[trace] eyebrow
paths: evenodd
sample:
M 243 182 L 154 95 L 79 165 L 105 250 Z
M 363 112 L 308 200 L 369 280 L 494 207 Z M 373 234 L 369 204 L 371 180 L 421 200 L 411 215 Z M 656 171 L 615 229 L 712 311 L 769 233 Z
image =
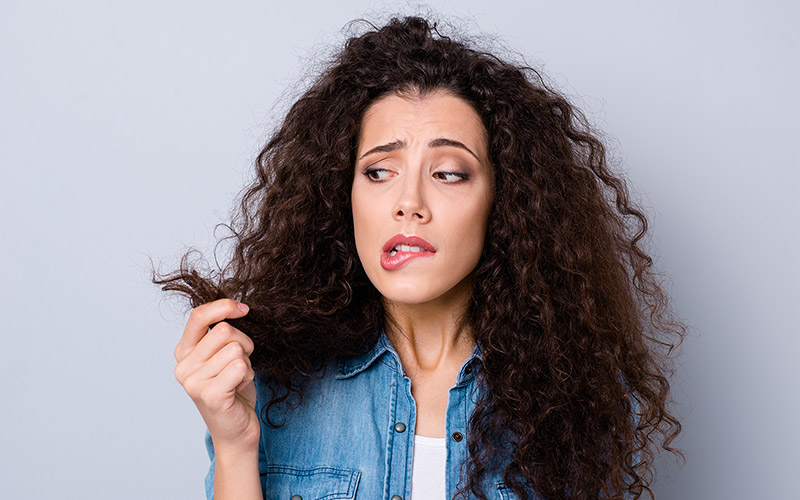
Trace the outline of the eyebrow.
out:
M 445 147 L 456 147 L 464 150 L 470 153 L 474 157 L 480 161 L 476 154 L 465 145 L 459 141 L 445 138 L 436 138 L 429 141 L 428 146 L 430 148 Z M 359 161 L 369 155 L 384 152 L 392 152 L 406 147 L 407 143 L 401 140 L 396 140 L 385 144 L 374 147 L 362 155 L 359 159 Z

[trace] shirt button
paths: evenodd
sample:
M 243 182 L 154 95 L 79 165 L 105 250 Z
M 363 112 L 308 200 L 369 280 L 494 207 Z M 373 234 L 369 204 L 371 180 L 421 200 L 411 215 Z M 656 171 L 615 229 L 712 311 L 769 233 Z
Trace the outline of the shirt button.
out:
M 471 365 L 468 365 L 465 369 L 465 374 L 470 374 L 472 370 L 472 369 Z
M 401 433 L 405 431 L 406 427 L 404 423 L 400 422 L 399 422 L 394 425 L 394 430 L 399 433 Z
M 457 442 L 459 442 L 463 439 L 463 435 L 461 433 L 457 432 L 456 432 L 452 434 L 452 439 Z
M 301 495 L 293 495 L 290 500 L 303 500 Z
M 398 495 L 393 495 L 390 500 L 402 500 L 402 497 Z

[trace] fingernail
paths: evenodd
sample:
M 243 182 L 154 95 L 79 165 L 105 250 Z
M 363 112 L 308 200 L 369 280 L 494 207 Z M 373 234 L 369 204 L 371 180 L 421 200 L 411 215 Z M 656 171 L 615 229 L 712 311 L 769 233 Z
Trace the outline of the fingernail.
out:
M 243 312 L 245 312 L 245 313 L 249 311 L 249 307 L 245 304 L 240 302 L 238 304 L 239 309 Z

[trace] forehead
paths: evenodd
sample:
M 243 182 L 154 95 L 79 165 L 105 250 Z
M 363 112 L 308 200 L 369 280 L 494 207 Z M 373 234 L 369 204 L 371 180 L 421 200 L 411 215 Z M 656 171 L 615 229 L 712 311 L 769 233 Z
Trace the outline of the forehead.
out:
M 446 92 L 436 92 L 423 97 L 391 94 L 374 101 L 367 109 L 362 119 L 358 149 L 359 153 L 373 146 L 398 139 L 425 142 L 429 139 L 442 137 L 459 141 L 466 144 L 481 157 L 485 158 L 487 135 L 480 116 L 466 100 Z

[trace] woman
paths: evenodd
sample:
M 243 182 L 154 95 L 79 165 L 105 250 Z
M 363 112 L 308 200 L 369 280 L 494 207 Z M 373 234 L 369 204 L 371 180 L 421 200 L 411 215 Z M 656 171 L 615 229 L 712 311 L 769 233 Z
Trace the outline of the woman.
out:
M 637 498 L 649 492 L 657 446 L 668 450 L 681 425 L 667 410 L 668 392 L 666 357 L 685 329 L 670 313 L 668 301 L 650 268 L 652 261 L 638 245 L 646 230 L 646 217 L 630 203 L 624 181 L 608 170 L 602 143 L 588 130 L 582 115 L 527 67 L 518 67 L 444 36 L 424 19 L 408 16 L 352 39 L 291 109 L 256 161 L 257 179 L 244 193 L 240 212 L 231 225 L 235 245 L 231 260 L 220 274 L 202 275 L 184 255 L 180 270 L 155 282 L 189 297 L 194 308 L 176 350 L 176 376 L 196 404 L 208 427 L 207 444 L 212 461 L 206 484 L 209 498 L 384 498 L 388 500 L 439 498 Z

